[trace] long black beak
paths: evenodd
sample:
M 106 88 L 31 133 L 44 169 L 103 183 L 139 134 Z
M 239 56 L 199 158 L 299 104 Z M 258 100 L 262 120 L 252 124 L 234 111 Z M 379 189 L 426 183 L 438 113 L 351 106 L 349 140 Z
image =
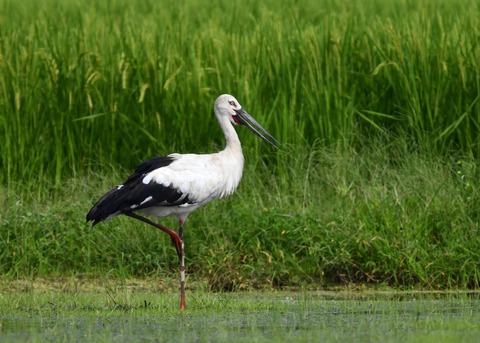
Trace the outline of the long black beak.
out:
M 240 124 L 244 125 L 270 145 L 274 147 L 277 147 L 281 144 L 265 129 L 247 112 L 243 109 L 235 110 L 237 114 L 237 118 Z

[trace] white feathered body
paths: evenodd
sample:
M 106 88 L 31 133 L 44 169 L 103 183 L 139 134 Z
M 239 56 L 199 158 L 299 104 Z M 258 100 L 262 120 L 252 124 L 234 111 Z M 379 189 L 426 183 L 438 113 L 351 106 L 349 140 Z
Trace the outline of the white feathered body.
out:
M 218 153 L 201 155 L 193 154 L 170 154 L 169 157 L 173 157 L 174 161 L 168 166 L 156 169 L 146 174 L 143 178 L 142 183 L 147 184 L 153 183 L 160 184 L 166 187 L 175 189 L 184 196 L 188 196 L 189 202 L 175 206 L 160 206 L 145 208 L 140 212 L 160 218 L 168 216 L 173 216 L 184 221 L 189 214 L 200 207 L 215 199 L 225 197 L 233 193 L 239 185 L 242 177 L 244 162 L 244 158 L 240 148 L 240 151 L 224 150 Z
M 173 154 L 153 158 L 140 164 L 132 175 L 122 184 L 112 189 L 99 199 L 87 215 L 87 221 L 93 221 L 93 225 L 120 214 L 126 214 L 137 212 L 159 218 L 173 216 L 183 222 L 187 219 L 188 215 L 196 209 L 217 198 L 223 198 L 233 193 L 239 184 L 243 172 L 244 160 L 240 141 L 233 125 L 237 124 L 246 125 L 256 134 L 273 146 L 278 142 L 251 117 L 231 95 L 223 94 L 215 102 L 214 111 L 226 140 L 226 148 L 218 153 L 201 155 L 193 154 Z M 263 134 L 259 132 L 258 127 Z

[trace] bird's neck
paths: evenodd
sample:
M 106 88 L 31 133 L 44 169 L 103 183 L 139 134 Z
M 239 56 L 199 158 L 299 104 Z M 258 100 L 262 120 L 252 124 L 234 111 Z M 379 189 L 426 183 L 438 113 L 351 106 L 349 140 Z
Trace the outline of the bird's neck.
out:
M 224 133 L 226 142 L 226 146 L 225 151 L 232 151 L 239 152 L 241 155 L 242 151 L 241 143 L 240 141 L 237 133 L 232 123 L 225 117 L 223 117 L 221 121 L 219 119 L 220 125 Z
M 225 149 L 219 152 L 218 155 L 223 157 L 219 159 L 223 172 L 224 178 L 224 186 L 219 197 L 223 197 L 233 193 L 237 187 L 242 177 L 244 164 L 244 158 L 240 141 L 235 129 L 228 119 L 221 125 L 225 135 L 226 143 Z
M 242 151 L 241 143 L 236 132 L 234 128 L 232 127 L 231 129 L 233 132 L 235 136 L 224 137 L 226 138 L 226 145 L 225 150 L 228 150 L 237 151 L 241 153 Z

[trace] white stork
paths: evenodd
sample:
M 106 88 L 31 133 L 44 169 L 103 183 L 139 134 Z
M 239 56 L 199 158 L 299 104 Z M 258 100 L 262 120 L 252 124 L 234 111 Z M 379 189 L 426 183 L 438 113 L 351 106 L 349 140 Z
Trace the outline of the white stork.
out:
M 217 198 L 223 198 L 233 193 L 241 180 L 244 163 L 241 144 L 233 124 L 245 125 L 257 135 L 274 147 L 279 145 L 278 141 L 247 113 L 232 95 L 224 94 L 217 98 L 214 105 L 214 111 L 225 136 L 226 142 L 226 148 L 218 153 L 208 154 L 179 154 L 175 153 L 165 156 L 152 158 L 140 164 L 135 171 L 125 182 L 109 191 L 99 199 L 86 216 L 86 221 L 93 221 L 93 225 L 110 218 L 122 214 L 143 221 L 167 233 L 171 238 L 179 257 L 181 278 L 180 283 L 181 298 L 180 303 L 180 310 L 185 309 L 185 274 L 183 232 L 185 222 L 189 214 L 198 208 Z M 162 218 L 168 216 L 174 216 L 179 221 L 179 233 L 154 222 L 139 214 Z

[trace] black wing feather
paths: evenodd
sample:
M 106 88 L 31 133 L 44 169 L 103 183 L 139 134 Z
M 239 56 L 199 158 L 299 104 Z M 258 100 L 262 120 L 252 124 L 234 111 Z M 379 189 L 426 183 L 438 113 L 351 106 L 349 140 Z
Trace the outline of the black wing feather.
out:
M 94 225 L 114 214 L 124 211 L 135 211 L 154 206 L 177 206 L 189 202 L 188 196 L 185 196 L 174 188 L 155 183 L 153 181 L 146 185 L 142 181 L 146 174 L 159 168 L 165 167 L 171 164 L 176 158 L 169 156 L 162 156 L 150 159 L 140 164 L 135 171 L 123 184 L 112 189 L 100 198 L 88 213 L 86 217 L 87 222 L 92 220 Z M 146 202 L 145 200 L 150 197 L 152 198 Z

